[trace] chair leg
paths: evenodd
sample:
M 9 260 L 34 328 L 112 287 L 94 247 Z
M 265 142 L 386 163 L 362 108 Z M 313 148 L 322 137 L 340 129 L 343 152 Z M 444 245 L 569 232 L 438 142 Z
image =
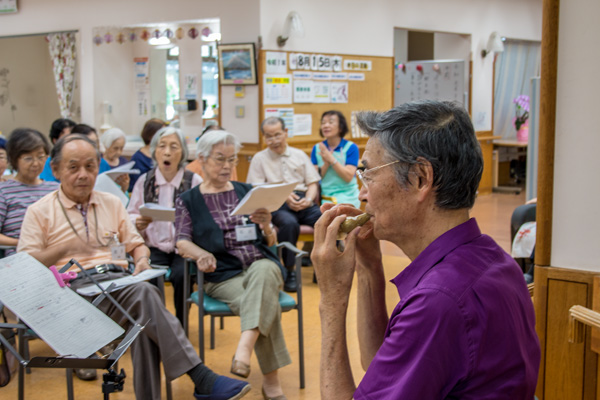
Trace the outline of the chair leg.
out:
M 67 392 L 67 396 L 68 400 L 74 400 L 73 378 L 73 369 L 69 368 L 66 368 L 66 372 Z
M 213 349 L 215 348 L 215 323 L 214 321 L 215 317 L 211 315 L 211 321 L 210 332 L 211 330 L 210 337 L 210 348 Z
M 224 328 L 224 318 L 222 315 L 220 318 L 220 330 L 223 330 Z
M 18 369 L 18 400 L 24 400 L 24 389 L 25 371 L 25 367 L 19 362 Z M 18 341 L 18 346 L 19 350 L 24 352 L 24 348 L 26 340 L 23 336 L 26 333 L 22 330 L 19 330 Z M 24 358 L 27 360 L 29 358 Z M 24 354 L 21 355 L 24 356 Z
M 171 400 L 173 399 L 172 394 L 172 387 L 171 382 L 170 380 L 166 380 L 166 390 L 167 400 Z
M 199 333 L 199 342 L 198 346 L 199 346 L 200 357 L 203 362 L 205 362 L 205 356 L 204 358 L 205 353 L 204 342 L 204 318 L 203 309 L 201 306 L 202 302 L 198 307 L 198 321 L 199 329 L 198 327 Z

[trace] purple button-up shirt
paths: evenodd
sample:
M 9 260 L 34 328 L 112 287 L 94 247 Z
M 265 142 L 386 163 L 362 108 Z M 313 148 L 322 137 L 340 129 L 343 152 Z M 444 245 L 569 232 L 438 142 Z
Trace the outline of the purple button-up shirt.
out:
M 471 219 L 443 234 L 432 243 L 402 272 L 392 280 L 397 287 L 401 299 L 391 315 L 383 343 L 369 367 L 354 395 L 354 399 L 428 399 L 488 399 L 533 400 L 540 361 L 540 346 L 535 330 L 534 309 L 521 270 L 512 258 L 487 235 L 482 235 L 475 220 Z

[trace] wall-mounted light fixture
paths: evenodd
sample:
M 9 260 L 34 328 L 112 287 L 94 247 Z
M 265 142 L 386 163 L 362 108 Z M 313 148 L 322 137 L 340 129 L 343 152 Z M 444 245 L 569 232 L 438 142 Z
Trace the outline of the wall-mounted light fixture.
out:
M 503 45 L 504 38 L 500 36 L 497 32 L 492 32 L 488 40 L 486 48 L 481 51 L 482 58 L 485 58 L 488 54 L 492 52 L 499 53 L 504 51 L 504 43 Z
M 296 37 L 304 37 L 305 32 L 303 24 L 300 16 L 296 11 L 291 11 L 287 16 L 284 23 L 284 27 L 283 31 L 281 35 L 277 37 L 277 42 L 278 46 L 283 47 L 288 39 L 293 36 Z

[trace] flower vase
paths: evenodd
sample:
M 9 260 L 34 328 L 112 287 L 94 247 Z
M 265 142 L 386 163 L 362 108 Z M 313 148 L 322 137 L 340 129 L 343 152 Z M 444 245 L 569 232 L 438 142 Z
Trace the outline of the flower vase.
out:
M 528 142 L 528 133 L 529 129 L 527 124 L 523 124 L 517 132 L 517 141 L 520 142 Z

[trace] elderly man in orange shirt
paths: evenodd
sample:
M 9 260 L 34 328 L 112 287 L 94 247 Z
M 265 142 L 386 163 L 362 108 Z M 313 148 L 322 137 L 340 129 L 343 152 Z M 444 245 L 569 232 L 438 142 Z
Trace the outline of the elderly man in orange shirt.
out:
M 100 154 L 92 141 L 83 135 L 73 134 L 60 139 L 52 150 L 52 170 L 61 182 L 60 188 L 44 197 L 29 207 L 25 216 L 18 245 L 18 251 L 25 251 L 47 266 L 66 264 L 71 258 L 75 259 L 99 281 L 114 279 L 125 275 L 126 261 L 117 255 L 119 246 L 134 257 L 135 265 L 134 275 L 150 267 L 149 250 L 131 222 L 124 207 L 118 198 L 110 194 L 93 190 L 100 162 Z M 141 325 L 148 322 L 141 334 L 131 346 L 134 371 L 134 389 L 137 399 L 161 399 L 159 363 L 162 359 L 167 379 L 173 380 L 186 372 L 196 385 L 194 394 L 197 399 L 240 399 L 250 390 L 250 385 L 246 382 L 217 375 L 203 364 L 185 334 L 178 320 L 164 307 L 160 293 L 156 287 L 144 281 L 110 293 Z M 98 307 L 127 330 L 131 325 L 128 319 L 108 301 L 102 301 Z M 72 289 L 91 284 L 89 278 L 82 276 L 72 281 Z M 103 264 L 103 269 L 94 267 Z

